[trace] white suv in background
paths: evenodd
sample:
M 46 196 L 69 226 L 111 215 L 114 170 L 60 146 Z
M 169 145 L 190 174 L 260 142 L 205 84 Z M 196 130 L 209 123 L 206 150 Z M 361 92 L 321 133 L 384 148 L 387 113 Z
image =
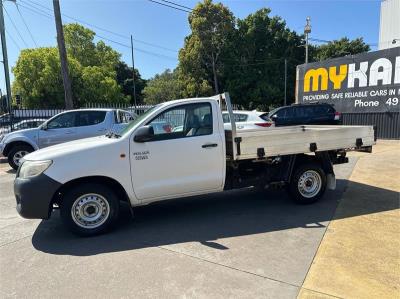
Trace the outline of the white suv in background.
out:
M 268 118 L 268 113 L 256 111 L 257 110 L 250 111 L 238 110 L 234 110 L 233 113 L 235 120 L 236 128 L 240 130 L 253 129 L 260 129 L 267 128 L 275 126 L 274 125 L 273 121 Z M 229 113 L 227 111 L 223 111 L 222 114 L 225 129 L 230 129 L 231 124 L 230 123 Z
M 133 119 L 132 114 L 126 111 L 115 109 L 80 109 L 78 110 L 70 110 L 56 115 L 45 122 L 37 128 L 22 130 L 10 133 L 0 137 L 0 153 L 7 157 L 10 166 L 17 170 L 20 159 L 27 154 L 36 150 L 61 143 L 79 139 L 103 135 L 110 133 L 117 134 Z

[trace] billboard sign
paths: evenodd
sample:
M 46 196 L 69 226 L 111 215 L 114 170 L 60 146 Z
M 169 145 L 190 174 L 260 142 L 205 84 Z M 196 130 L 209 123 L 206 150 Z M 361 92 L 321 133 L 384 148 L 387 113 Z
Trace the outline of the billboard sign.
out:
M 400 112 L 400 47 L 388 49 L 338 58 L 312 63 L 297 66 L 296 98 L 296 102 L 303 103 L 323 102 L 333 104 L 336 110 L 345 113 L 380 112 Z

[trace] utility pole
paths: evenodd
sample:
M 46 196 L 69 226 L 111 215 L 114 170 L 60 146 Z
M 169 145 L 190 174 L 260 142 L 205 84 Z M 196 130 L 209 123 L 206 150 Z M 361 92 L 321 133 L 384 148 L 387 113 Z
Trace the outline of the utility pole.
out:
M 133 97 L 135 108 L 135 109 L 137 108 L 136 93 L 135 75 L 135 71 L 134 56 L 133 42 L 133 38 L 131 34 L 131 48 L 132 66 L 132 70 L 133 88 Z
M 73 104 L 71 84 L 69 77 L 68 67 L 67 56 L 65 45 L 64 36 L 61 17 L 59 0 L 53 0 L 53 4 L 55 19 L 57 34 L 57 40 L 61 65 L 61 69 L 64 88 L 65 96 L 65 109 L 73 109 Z
M 3 58 L 3 62 L 5 77 L 6 85 L 6 89 L 7 97 L 6 95 L 8 114 L 9 112 L 12 119 L 11 102 L 12 100 L 10 83 L 9 70 L 8 59 L 6 42 L 5 33 L 5 27 L 3 11 L 3 0 L 0 0 L 0 31 L 2 47 Z M 11 118 L 11 122 L 12 124 L 12 120 Z
M 217 77 L 215 56 L 213 52 L 212 55 L 212 66 L 214 81 L 214 85 L 215 93 L 218 94 L 219 94 L 218 78 Z
M 284 106 L 288 105 L 287 104 L 287 60 L 286 57 L 284 61 L 285 63 L 285 73 L 284 88 Z
M 306 40 L 305 51 L 305 62 L 307 65 L 308 61 L 308 36 L 310 32 L 311 34 L 311 27 L 310 20 L 311 20 L 309 16 L 306 19 L 306 24 L 304 28 L 304 32 Z

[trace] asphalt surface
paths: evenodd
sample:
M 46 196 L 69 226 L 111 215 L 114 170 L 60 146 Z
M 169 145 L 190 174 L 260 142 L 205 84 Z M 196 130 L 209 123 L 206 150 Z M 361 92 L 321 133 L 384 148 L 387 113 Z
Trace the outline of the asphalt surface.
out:
M 351 158 L 350 163 L 336 166 L 337 186 L 336 191 L 328 191 L 322 200 L 313 205 L 301 206 L 292 203 L 284 191 L 264 191 L 246 190 L 167 201 L 135 209 L 135 219 L 131 219 L 128 208 L 123 207 L 121 218 L 116 228 L 108 234 L 90 238 L 79 238 L 66 231 L 61 223 L 58 212 L 54 212 L 51 219 L 46 221 L 22 219 L 16 212 L 12 185 L 15 174 L 6 164 L 0 164 L 0 298 L 19 297 L 40 298 L 91 297 L 105 298 L 116 297 L 152 297 L 175 298 L 179 297 L 212 298 L 296 298 L 308 272 L 318 248 L 344 190 L 357 158 Z

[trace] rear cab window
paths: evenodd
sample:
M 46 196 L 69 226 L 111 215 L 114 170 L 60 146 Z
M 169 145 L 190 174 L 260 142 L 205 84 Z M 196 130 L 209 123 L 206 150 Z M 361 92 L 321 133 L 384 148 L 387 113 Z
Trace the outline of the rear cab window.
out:
M 96 125 L 102 123 L 105 119 L 106 113 L 108 112 L 104 111 L 80 111 L 79 114 L 77 122 L 77 126 L 85 126 Z

